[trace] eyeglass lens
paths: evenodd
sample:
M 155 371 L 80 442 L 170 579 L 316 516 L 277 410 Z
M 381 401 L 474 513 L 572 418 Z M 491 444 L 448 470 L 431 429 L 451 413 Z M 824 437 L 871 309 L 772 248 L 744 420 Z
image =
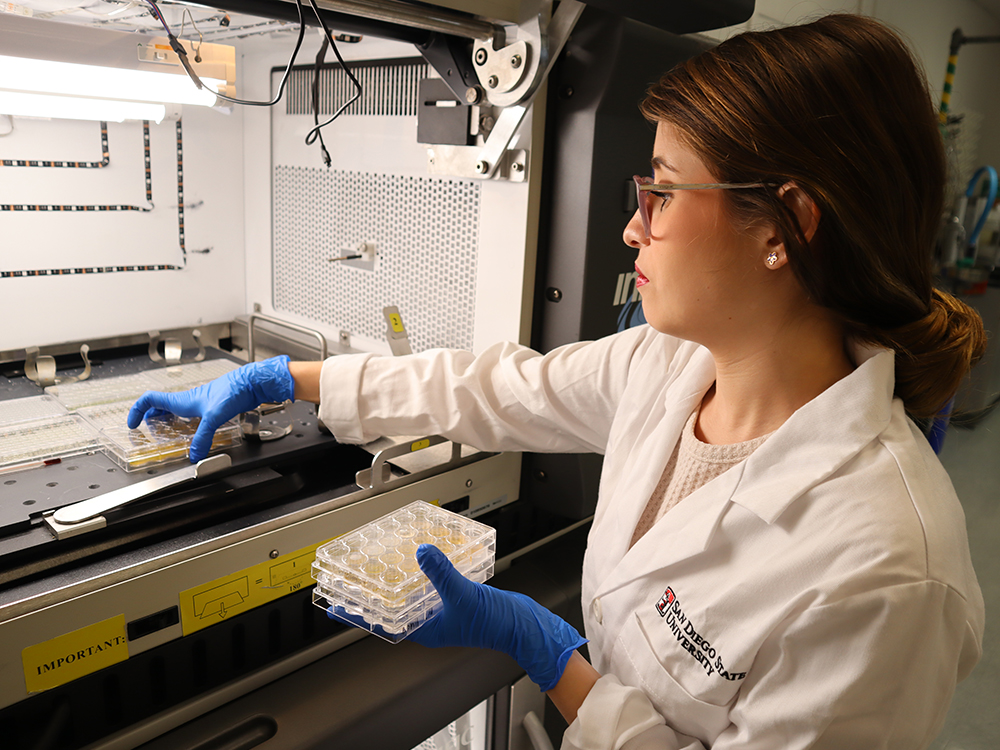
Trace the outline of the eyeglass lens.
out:
M 640 189 L 640 185 L 645 184 L 649 184 L 652 182 L 651 178 L 634 175 L 633 179 L 635 183 L 637 202 L 646 238 L 651 236 L 651 222 L 648 199 L 649 197 L 645 192 Z

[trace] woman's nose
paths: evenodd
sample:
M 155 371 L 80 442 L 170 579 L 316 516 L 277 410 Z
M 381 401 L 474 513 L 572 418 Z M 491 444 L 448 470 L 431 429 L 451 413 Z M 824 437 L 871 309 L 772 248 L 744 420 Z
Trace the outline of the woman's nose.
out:
M 626 245 L 634 249 L 638 249 L 643 246 L 649 243 L 649 239 L 645 233 L 641 216 L 639 210 L 637 209 L 627 224 L 623 232 L 623 239 Z

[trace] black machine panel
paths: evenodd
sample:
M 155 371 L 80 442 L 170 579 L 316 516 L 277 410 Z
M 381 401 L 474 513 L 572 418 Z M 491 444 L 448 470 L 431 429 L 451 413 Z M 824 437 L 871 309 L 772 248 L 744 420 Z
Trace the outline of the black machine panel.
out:
M 686 34 L 735 25 L 746 21 L 752 16 L 755 6 L 755 0 L 703 0 L 699 2 L 688 0 L 624 0 L 583 0 L 587 5 L 676 34 Z
M 635 290 L 635 251 L 623 244 L 622 231 L 637 207 L 632 174 L 648 174 L 655 129 L 637 109 L 647 87 L 669 68 L 707 48 L 708 42 L 676 35 L 598 8 L 601 3 L 588 4 L 549 79 L 545 171 L 549 186 L 544 193 L 532 345 L 542 353 L 571 342 L 599 339 L 635 324 L 641 308 Z M 583 519 L 595 510 L 602 457 L 595 455 L 526 454 L 521 495 L 552 511 Z M 673 7 L 675 3 L 659 3 L 656 7 Z

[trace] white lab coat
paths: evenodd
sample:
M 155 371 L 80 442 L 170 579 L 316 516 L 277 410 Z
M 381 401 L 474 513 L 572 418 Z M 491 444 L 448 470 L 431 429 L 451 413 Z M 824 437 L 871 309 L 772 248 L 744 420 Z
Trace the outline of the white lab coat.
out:
M 856 350 L 857 369 L 792 415 L 755 453 L 672 508 L 630 551 L 627 544 L 687 419 L 714 380 L 714 362 L 705 348 L 640 327 L 594 342 L 568 345 L 545 356 L 511 344 L 496 345 L 479 356 L 440 349 L 404 358 L 334 357 L 322 367 L 320 417 L 342 441 L 365 442 L 383 434 L 438 433 L 482 449 L 605 453 L 600 495 L 583 569 L 583 606 L 591 659 L 602 675 L 565 735 L 563 748 L 730 748 L 770 750 L 805 748 L 922 748 L 939 731 L 956 685 L 980 659 L 985 609 L 969 556 L 964 514 L 942 465 L 893 397 L 893 355 L 886 350 Z

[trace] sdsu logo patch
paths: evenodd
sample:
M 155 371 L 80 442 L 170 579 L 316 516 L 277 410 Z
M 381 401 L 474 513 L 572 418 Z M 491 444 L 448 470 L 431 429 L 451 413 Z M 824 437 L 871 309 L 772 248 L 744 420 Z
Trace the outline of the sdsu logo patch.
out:
M 740 681 L 746 677 L 747 672 L 732 672 L 726 667 L 722 656 L 711 642 L 700 634 L 698 630 L 685 613 L 679 600 L 671 587 L 667 587 L 654 606 L 673 636 L 684 650 L 703 668 L 708 676 L 716 675 L 728 681 Z
M 668 607 L 673 603 L 676 598 L 672 588 L 668 587 L 655 605 L 658 612 L 661 616 L 664 616 Z

